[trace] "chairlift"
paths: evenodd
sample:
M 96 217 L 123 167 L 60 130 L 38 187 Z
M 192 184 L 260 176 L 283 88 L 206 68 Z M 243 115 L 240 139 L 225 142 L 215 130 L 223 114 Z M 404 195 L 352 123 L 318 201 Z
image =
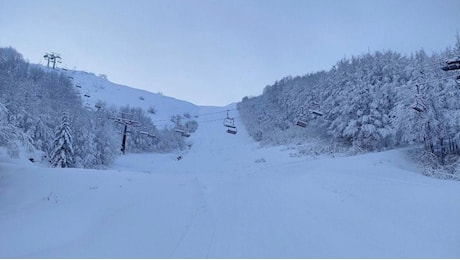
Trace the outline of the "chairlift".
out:
M 227 115 L 223 122 L 223 125 L 228 128 L 227 129 L 226 132 L 230 134 L 235 134 L 237 133 L 237 129 L 234 122 L 234 118 L 230 118 L 228 114 L 229 112 L 229 110 L 227 110 Z
M 310 110 L 311 113 L 317 116 L 323 116 L 323 113 L 321 111 L 315 110 Z
M 415 100 L 415 102 L 412 106 L 411 104 L 411 108 L 420 113 L 426 111 L 426 107 L 419 96 L 420 95 L 416 95 Z
M 300 127 L 305 128 L 307 125 L 307 120 L 303 111 L 303 107 L 301 112 L 295 120 L 295 124 Z
M 228 117 L 224 119 L 223 125 L 226 127 L 234 128 L 235 127 L 234 123 L 234 119 L 232 118 L 228 118 Z
M 228 128 L 226 132 L 230 134 L 234 134 L 233 135 L 237 134 L 237 128 L 235 127 L 233 128 Z
M 296 125 L 301 127 L 304 128 L 308 125 L 307 124 L 306 120 L 305 120 L 301 118 L 300 118 L 296 120 Z
M 175 127 L 174 130 L 176 132 L 181 134 L 181 136 L 186 137 L 190 137 L 190 133 L 189 133 L 186 131 L 185 131 L 183 126 L 179 126 L 179 125 Z
M 441 67 L 442 70 L 447 71 L 456 70 L 460 69 L 460 56 L 454 58 L 446 60 L 445 62 L 445 66 Z
M 411 107 L 413 109 L 418 112 L 420 112 L 420 113 L 425 111 L 425 107 L 422 105 L 418 103 L 414 103 Z
M 85 97 L 89 98 L 91 96 L 88 94 L 84 94 L 84 98 Z
M 80 88 L 81 88 L 81 85 L 76 84 L 75 87 Z

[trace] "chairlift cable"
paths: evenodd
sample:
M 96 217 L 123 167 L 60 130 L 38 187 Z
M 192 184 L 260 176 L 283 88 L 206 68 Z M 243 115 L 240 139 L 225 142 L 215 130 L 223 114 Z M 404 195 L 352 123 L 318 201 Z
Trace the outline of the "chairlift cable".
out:
M 415 82 L 411 82 L 411 84 L 407 84 L 401 85 L 395 88 L 410 87 L 414 87 L 431 83 L 436 82 L 438 82 L 446 80 L 453 79 L 452 76 L 448 76 L 446 77 L 440 78 L 428 80 L 429 81 Z
M 190 118 L 197 118 L 210 115 L 225 113 L 228 111 L 235 111 L 238 109 L 227 109 L 225 110 L 219 111 L 207 113 L 191 115 Z M 160 120 L 153 120 L 154 124 L 156 122 L 166 122 L 171 120 L 169 119 L 162 119 Z M 173 116 L 172 114 L 171 116 Z

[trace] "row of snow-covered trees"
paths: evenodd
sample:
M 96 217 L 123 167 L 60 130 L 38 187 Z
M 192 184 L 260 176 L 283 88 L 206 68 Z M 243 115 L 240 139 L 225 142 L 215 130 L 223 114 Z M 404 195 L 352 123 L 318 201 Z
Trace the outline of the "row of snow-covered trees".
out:
M 102 103 L 97 106 L 104 108 L 97 111 L 91 111 L 83 107 L 81 98 L 66 75 L 28 63 L 23 58 L 16 50 L 11 48 L 0 48 L 0 147 L 5 147 L 11 156 L 17 156 L 24 147 L 28 152 L 37 151 L 42 151 L 46 160 L 50 161 L 51 165 L 62 167 L 73 167 L 98 168 L 108 166 L 120 154 L 121 136 L 122 126 L 118 125 L 110 118 L 124 113 L 130 115 L 131 119 L 138 121 L 143 129 L 155 134 L 158 138 L 150 138 L 140 133 L 140 129 L 132 129 L 126 145 L 133 152 L 162 152 L 185 148 L 185 141 L 171 129 L 157 129 L 149 116 L 141 109 L 128 106 L 119 108 L 109 107 Z
M 269 143 L 287 143 L 314 135 L 363 151 L 376 151 L 408 144 L 423 144 L 429 154 L 443 165 L 452 156 L 456 158 L 460 155 L 460 90 L 454 79 L 459 72 L 444 72 L 440 68 L 443 59 L 460 55 L 460 40 L 458 36 L 455 48 L 449 48 L 439 54 L 428 55 L 422 50 L 408 57 L 392 51 L 377 52 L 340 60 L 331 70 L 295 77 L 287 77 L 265 88 L 262 95 L 250 98 L 246 97 L 238 104 L 238 108 L 250 135 L 258 141 Z M 309 125 L 305 128 L 300 128 L 293 123 L 302 113 Z M 320 111 L 323 117 L 310 112 L 311 110 Z M 415 111 L 414 105 L 423 110 Z

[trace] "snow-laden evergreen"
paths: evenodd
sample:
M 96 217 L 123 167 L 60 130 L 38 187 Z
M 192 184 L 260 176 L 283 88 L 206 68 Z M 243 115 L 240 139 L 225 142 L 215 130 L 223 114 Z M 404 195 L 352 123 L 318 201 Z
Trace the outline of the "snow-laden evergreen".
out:
M 53 167 L 68 168 L 73 167 L 75 159 L 74 158 L 73 140 L 70 128 L 69 117 L 67 113 L 63 113 L 61 119 L 61 125 L 56 128 L 55 133 L 55 138 L 53 144 L 53 149 L 50 155 L 50 162 Z
M 438 54 L 427 55 L 422 49 L 410 56 L 404 56 L 392 51 L 370 53 L 340 60 L 331 70 L 294 77 L 287 77 L 264 89 L 263 94 L 257 97 L 245 97 L 238 105 L 244 123 L 250 134 L 255 140 L 271 144 L 286 144 L 310 142 L 315 138 L 319 138 L 333 150 L 338 146 L 350 149 L 355 152 L 381 151 L 406 145 L 421 144 L 424 148 L 420 153 L 421 162 L 429 158 L 435 168 L 444 168 L 450 173 L 441 177 L 460 177 L 460 170 L 456 166 L 460 161 L 460 152 L 458 148 L 460 141 L 460 104 L 460 91 L 455 81 L 457 74 L 453 72 L 446 72 L 441 70 L 443 60 L 460 54 L 460 40 L 458 36 L 455 48 L 449 48 Z M 300 117 L 307 121 L 307 127 L 301 129 L 293 122 Z M 311 111 L 321 111 L 321 117 Z
M 26 62 L 16 50 L 11 48 L 0 48 L 0 147 L 6 147 L 9 155 L 17 157 L 21 151 L 37 161 L 49 161 L 50 158 L 43 155 L 55 153 L 55 128 L 61 125 L 62 112 L 67 111 L 69 118 L 70 132 L 72 132 L 74 153 L 71 166 L 81 168 L 107 168 L 120 153 L 121 140 L 120 127 L 113 119 L 125 113 L 139 122 L 139 127 L 131 129 L 127 142 L 128 152 L 168 152 L 187 148 L 186 140 L 174 133 L 171 126 L 166 124 L 171 116 L 196 111 L 196 106 L 187 102 L 111 83 L 104 77 L 99 77 L 89 73 L 58 69 L 54 70 Z M 147 132 L 158 138 L 147 137 L 141 134 Z M 192 118 L 184 121 L 184 123 L 192 123 Z

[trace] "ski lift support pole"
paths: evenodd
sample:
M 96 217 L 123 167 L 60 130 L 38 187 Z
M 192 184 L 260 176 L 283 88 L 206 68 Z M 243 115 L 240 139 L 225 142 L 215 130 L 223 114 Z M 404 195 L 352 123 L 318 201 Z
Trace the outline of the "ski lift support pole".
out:
M 124 155 L 125 154 L 126 148 L 127 129 L 127 128 L 129 125 L 135 127 L 141 126 L 139 125 L 141 124 L 137 121 L 132 120 L 130 119 L 124 118 L 123 114 L 124 115 L 126 113 L 122 113 L 122 116 L 123 117 L 109 117 L 109 119 L 111 119 L 115 121 L 117 123 L 124 125 L 123 137 L 122 140 L 121 151 Z
M 125 154 L 126 146 L 127 129 L 127 127 L 129 125 L 124 125 L 124 128 L 122 141 L 121 150 L 123 154 Z

